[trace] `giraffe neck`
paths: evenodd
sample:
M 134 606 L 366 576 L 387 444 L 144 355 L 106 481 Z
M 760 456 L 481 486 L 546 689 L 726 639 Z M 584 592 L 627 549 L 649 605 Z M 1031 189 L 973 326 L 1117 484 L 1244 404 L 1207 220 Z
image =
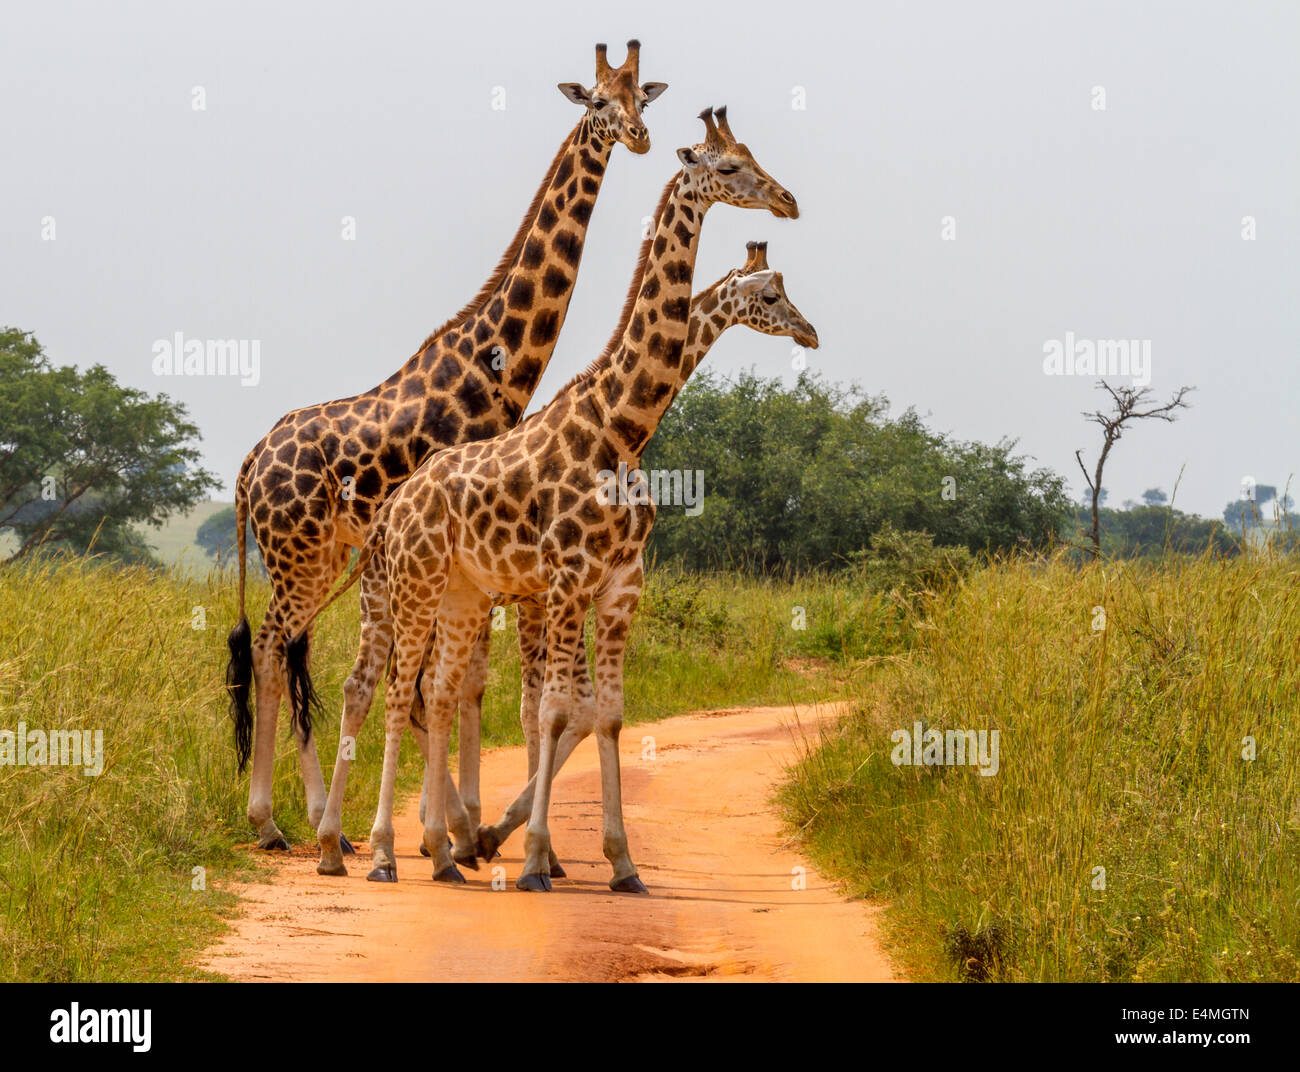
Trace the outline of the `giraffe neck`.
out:
M 691 300 L 687 336 L 682 352 L 680 372 L 654 417 L 653 425 L 633 448 L 639 459 L 662 418 L 682 388 L 723 333 L 740 322 L 741 305 L 738 297 L 727 290 L 729 277 L 725 277 L 711 286 L 693 296 Z
M 487 394 L 499 400 L 514 422 L 527 406 L 552 356 L 573 292 L 591 215 L 614 145 L 598 136 L 585 116 L 562 146 L 535 199 L 535 210 L 520 230 L 493 278 L 463 312 L 434 334 L 384 386 L 401 386 L 403 396 L 416 392 L 408 380 L 420 380 L 420 394 L 436 394 L 468 367 L 484 379 Z
M 740 322 L 741 304 L 737 295 L 728 293 L 730 274 L 692 297 L 687 337 L 681 364 L 680 384 L 684 385 L 717 340 L 726 330 Z
M 699 235 L 709 203 L 700 196 L 688 173 L 682 170 L 671 183 L 649 242 L 641 285 L 620 342 L 592 373 L 589 389 L 603 414 L 605 426 L 622 457 L 637 459 L 685 380 L 684 354 L 691 308 L 691 290 Z

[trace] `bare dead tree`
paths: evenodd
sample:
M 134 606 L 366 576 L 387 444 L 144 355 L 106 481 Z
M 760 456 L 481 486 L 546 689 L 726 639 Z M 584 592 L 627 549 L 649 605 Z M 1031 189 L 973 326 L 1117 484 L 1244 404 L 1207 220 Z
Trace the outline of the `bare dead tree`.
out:
M 1091 494 L 1091 536 L 1094 557 L 1100 556 L 1100 531 L 1099 508 L 1104 466 L 1115 443 L 1120 439 L 1126 423 L 1139 420 L 1154 419 L 1172 422 L 1177 419 L 1176 410 L 1190 408 L 1184 397 L 1194 388 L 1187 386 L 1180 387 L 1169 402 L 1159 405 L 1151 403 L 1151 388 L 1126 386 L 1114 387 L 1100 379 L 1096 385 L 1107 392 L 1113 404 L 1113 412 L 1084 412 L 1084 417 L 1103 428 L 1103 444 L 1093 474 L 1089 475 L 1082 458 L 1082 449 L 1076 451 L 1076 458 Z

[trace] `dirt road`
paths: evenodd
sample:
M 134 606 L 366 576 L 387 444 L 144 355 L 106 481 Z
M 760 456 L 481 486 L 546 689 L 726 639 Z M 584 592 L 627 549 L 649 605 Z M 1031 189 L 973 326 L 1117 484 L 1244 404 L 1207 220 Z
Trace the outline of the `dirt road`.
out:
M 548 895 L 518 892 L 513 885 L 522 861 L 522 829 L 512 836 L 493 865 L 466 872 L 467 886 L 433 884 L 429 862 L 419 855 L 418 800 L 411 800 L 396 818 L 398 884 L 367 883 L 368 846 L 361 845 L 344 879 L 317 876 L 314 843 L 279 859 L 272 881 L 243 888 L 243 913 L 225 939 L 205 956 L 203 966 L 238 980 L 752 980 L 889 980 L 897 975 L 878 947 L 872 907 L 845 899 L 806 860 L 787 846 L 769 799 L 786 766 L 797 756 L 797 743 L 834 711 L 802 707 L 749 709 L 684 716 L 623 729 L 623 792 L 631 852 L 651 896 L 613 894 L 607 887 L 610 869 L 601 852 L 599 766 L 594 739 L 585 740 L 556 779 L 551 810 L 553 844 L 568 873 Z M 494 819 L 527 776 L 524 750 L 507 747 L 483 754 L 484 815 Z

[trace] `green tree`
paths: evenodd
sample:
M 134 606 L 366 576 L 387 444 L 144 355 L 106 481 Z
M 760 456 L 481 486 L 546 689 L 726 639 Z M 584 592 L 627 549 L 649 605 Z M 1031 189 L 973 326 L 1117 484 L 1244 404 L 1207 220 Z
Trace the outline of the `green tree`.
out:
M 236 525 L 236 507 L 232 504 L 213 513 L 198 528 L 194 542 L 220 565 L 235 561 L 237 556 Z M 246 543 L 248 568 L 264 572 L 250 521 L 246 521 Z
M 1231 500 L 1224 508 L 1222 516 L 1224 521 L 1233 532 L 1242 535 L 1247 531 L 1271 520 L 1274 513 L 1272 507 L 1266 510 L 1265 506 L 1277 499 L 1277 487 L 1270 485 L 1256 485 L 1249 496 L 1244 496 Z M 1280 504 L 1283 511 L 1289 511 L 1291 506 L 1290 497 L 1286 496 L 1285 501 Z
M 1070 515 L 1062 479 L 1042 470 L 1028 472 L 1009 441 L 994 446 L 953 441 L 929 430 L 913 411 L 889 420 L 887 401 L 804 374 L 792 387 L 747 373 L 727 382 L 705 372 L 697 373 L 667 413 L 643 459 L 643 468 L 703 472 L 703 511 L 697 517 L 662 502 L 650 546 L 652 553 L 694 569 L 733 566 L 764 572 L 844 565 L 887 523 L 902 532 L 930 532 L 936 545 L 995 550 L 1052 539 Z
M 1136 506 L 1129 510 L 1100 509 L 1098 517 L 1102 552 L 1109 556 L 1128 558 L 1157 557 L 1167 549 L 1180 554 L 1199 554 L 1211 549 L 1217 553 L 1230 556 L 1240 552 L 1239 544 L 1220 521 L 1187 514 L 1170 507 L 1152 506 Z M 1081 528 L 1080 536 L 1086 536 L 1090 526 L 1090 521 Z
M 214 475 L 198 467 L 197 427 L 187 421 L 185 408 L 167 397 L 121 386 L 101 364 L 81 372 L 70 366 L 52 366 L 32 334 L 6 327 L 0 330 L 0 529 L 12 529 L 19 541 L 13 559 L 41 549 L 80 552 L 92 549 L 132 561 L 152 561 L 146 542 L 130 526 L 141 523 L 159 528 L 171 514 L 186 511 L 220 485 Z

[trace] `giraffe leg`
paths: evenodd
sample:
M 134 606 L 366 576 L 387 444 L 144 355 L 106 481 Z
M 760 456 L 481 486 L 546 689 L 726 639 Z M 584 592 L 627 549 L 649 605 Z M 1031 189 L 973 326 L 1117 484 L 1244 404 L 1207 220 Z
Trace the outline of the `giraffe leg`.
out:
M 254 748 L 254 760 L 247 816 L 258 831 L 258 847 L 287 849 L 289 844 L 271 818 L 275 737 L 280 697 L 287 693 L 294 708 L 293 733 L 296 740 L 311 825 L 317 828 L 325 810 L 326 796 L 313 734 L 309 728 L 313 698 L 308 668 L 310 641 L 306 628 L 346 562 L 347 548 L 332 545 L 282 569 L 272 570 L 273 598 L 253 647 L 254 676 L 258 695 Z
M 513 802 L 495 825 L 480 825 L 476 838 L 480 857 L 486 860 L 499 855 L 498 848 L 519 825 L 525 822 L 532 810 L 532 790 L 539 761 L 540 747 L 539 710 L 546 655 L 545 646 L 545 604 L 540 597 L 532 597 L 517 604 L 517 629 L 521 671 L 520 721 L 526 747 L 529 779 L 526 797 L 522 795 Z M 559 863 L 553 858 L 552 865 Z
M 423 652 L 423 643 L 413 644 L 399 633 L 394 648 L 394 679 L 386 698 L 385 725 L 385 745 L 380 793 L 375 818 L 370 835 L 372 868 L 367 877 L 370 881 L 397 882 L 392 819 L 396 775 L 402 734 L 409 720 L 409 714 Z M 419 628 L 418 620 L 413 627 Z
M 427 756 L 427 738 L 426 719 L 421 690 L 418 686 L 414 695 L 410 723 L 410 728 L 422 756 Z M 422 784 L 419 817 L 422 826 L 425 818 L 428 794 L 427 777 Z M 435 657 L 432 637 L 430 647 L 426 652 L 421 677 L 433 667 Z M 422 844 L 420 852 L 424 853 Z
M 254 744 L 247 813 L 248 819 L 257 831 L 258 848 L 288 850 L 288 842 L 272 819 L 272 786 L 274 770 L 276 728 L 284 680 L 284 659 L 275 604 L 268 611 L 253 644 L 253 666 L 256 695 Z
M 409 725 L 426 764 L 422 786 L 419 816 L 422 827 L 426 821 L 432 768 L 429 762 L 430 739 L 424 714 L 425 707 L 418 688 L 413 702 L 420 713 L 418 720 L 414 714 Z M 450 830 L 471 831 L 467 814 L 456 785 L 448 769 L 445 773 L 444 786 L 447 825 Z M 467 853 L 473 851 L 467 840 L 457 847 L 448 838 L 448 847 L 453 849 L 456 861 L 477 870 L 477 858 L 467 858 Z M 435 654 L 431 653 L 426 656 L 425 670 L 421 677 L 421 685 L 427 676 L 431 682 L 436 672 Z M 421 856 L 429 857 L 430 853 L 422 840 L 419 849 Z
M 465 882 L 447 848 L 448 823 L 459 851 L 469 845 L 469 860 L 476 868 L 468 820 L 463 805 L 458 809 L 450 809 L 448 755 L 451 724 L 467 669 L 479 645 L 483 621 L 490 609 L 490 598 L 457 571 L 452 577 L 439 607 L 436 646 L 437 652 L 435 673 L 424 678 L 425 708 L 429 712 L 427 761 L 425 785 L 429 789 L 424 827 L 423 846 L 434 860 L 434 881 L 461 883 Z
M 540 744 L 538 722 L 540 688 L 545 662 L 544 637 L 545 627 L 544 610 L 539 602 L 529 601 L 520 604 L 519 627 L 524 686 L 521 704 L 521 717 L 525 738 L 529 745 L 529 782 L 494 826 L 480 827 L 478 838 L 479 855 L 486 859 L 486 853 L 494 853 L 516 828 L 527 820 L 531 812 L 536 784 L 537 757 Z M 555 772 L 560 769 L 581 740 L 591 732 L 595 721 L 595 701 L 587 666 L 585 646 L 580 643 L 575 651 L 573 666 L 573 698 L 575 717 L 569 721 L 557 742 L 555 756 Z M 551 878 L 566 877 L 566 873 L 559 861 L 552 845 L 549 851 Z
M 367 877 L 369 881 L 397 882 L 392 819 L 396 778 L 401 738 L 411 720 L 414 697 L 440 603 L 446 588 L 450 567 L 442 555 L 420 563 L 400 554 L 394 555 L 385 546 L 385 565 L 394 625 L 393 671 L 386 699 L 384 758 L 379 798 L 370 837 L 373 867 Z M 437 542 L 445 549 L 448 544 L 445 519 Z
M 595 634 L 597 695 L 596 706 L 596 732 L 601 768 L 603 827 L 602 845 L 604 853 L 614 868 L 610 888 L 618 892 L 647 893 L 630 858 L 622 814 L 621 781 L 618 745 L 623 718 L 623 666 L 627 635 L 643 586 L 642 564 L 638 559 L 634 566 L 620 572 L 599 593 L 595 604 L 596 620 Z
M 480 783 L 480 745 L 482 701 L 486 686 L 491 637 L 490 607 L 489 614 L 477 636 L 460 686 L 458 758 L 459 793 L 468 817 L 469 829 L 472 833 L 479 827 L 481 818 Z
M 521 695 L 520 718 L 527 749 L 529 779 L 534 776 L 538 767 L 540 748 L 539 713 L 541 690 L 544 676 L 546 652 L 545 643 L 545 603 L 537 598 L 531 598 L 518 604 L 517 627 L 521 669 Z
M 326 795 L 322 772 L 316 748 L 314 733 L 309 730 L 305 731 L 296 723 L 293 728 L 294 737 L 298 747 L 299 763 L 305 791 L 309 822 L 314 829 L 318 829 L 326 804 Z
M 453 858 L 456 863 L 478 870 L 476 833 L 480 826 L 479 771 L 482 698 L 486 685 L 491 623 L 489 618 L 483 628 L 460 687 L 459 741 L 458 764 L 460 779 L 459 790 L 448 769 L 445 779 L 448 827 L 454 832 L 463 829 L 469 831 L 469 838 L 453 846 Z M 426 765 L 426 775 L 423 782 L 419 815 L 423 825 L 426 818 L 430 771 Z M 428 848 L 422 843 L 420 849 L 421 855 L 429 856 Z
M 582 646 L 582 630 L 585 617 L 583 604 L 575 583 L 558 584 L 553 580 L 547 603 L 546 642 L 546 665 L 541 697 L 539 723 L 540 733 L 539 761 L 531 813 L 526 832 L 524 865 L 516 884 L 518 889 L 532 891 L 549 891 L 551 887 L 549 870 L 550 838 L 547 820 L 558 742 L 573 714 L 571 702 L 574 652 Z
M 418 683 L 414 695 L 410 723 L 411 730 L 421 754 L 426 759 L 425 774 L 423 778 L 419 810 L 419 817 L 422 827 L 425 822 L 429 792 L 428 736 L 422 690 Z M 449 828 L 459 829 L 464 825 L 458 821 L 464 809 L 456 784 L 448 771 L 445 781 Z M 420 681 L 427 675 L 434 675 L 436 666 L 436 628 L 426 651 Z M 429 853 L 422 840 L 419 849 L 421 856 L 429 857 Z M 477 869 L 477 861 L 460 860 Z M 464 847 L 460 851 L 464 856 Z
M 333 582 L 345 569 L 352 549 L 338 542 L 331 549 L 317 556 L 314 561 L 302 567 L 312 583 L 305 587 L 306 594 L 289 617 L 287 636 L 295 639 L 307 628 L 307 635 L 298 642 L 302 645 L 302 695 L 295 700 L 291 689 L 291 702 L 298 702 L 304 707 L 314 702 L 307 667 L 310 655 L 310 632 L 307 623 L 311 621 L 316 609 L 326 596 Z M 309 821 L 314 831 L 318 830 L 326 805 L 327 798 L 314 735 L 306 719 L 295 719 L 293 728 L 299 751 L 299 761 L 304 785 Z M 341 837 L 347 851 L 352 851 L 352 845 Z
M 357 737 L 370 709 L 376 684 L 392 649 L 392 625 L 388 605 L 388 595 L 381 562 L 375 559 L 367 567 L 361 582 L 362 624 L 358 652 L 353 668 L 344 685 L 344 703 L 337 754 L 324 814 L 316 831 L 322 854 L 316 871 L 323 875 L 347 875 L 342 855 L 353 848 L 341 832 L 342 810 L 350 764 L 355 754 Z

